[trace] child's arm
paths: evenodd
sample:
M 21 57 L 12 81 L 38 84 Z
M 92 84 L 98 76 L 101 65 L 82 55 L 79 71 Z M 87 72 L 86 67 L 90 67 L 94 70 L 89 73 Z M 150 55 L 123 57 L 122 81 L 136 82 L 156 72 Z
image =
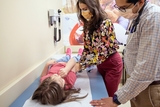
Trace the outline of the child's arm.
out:
M 66 65 L 65 68 L 61 69 L 59 74 L 61 77 L 65 77 L 68 73 L 70 70 L 71 72 L 71 69 L 75 66 L 76 62 L 74 58 L 71 58 Z
M 48 67 L 51 65 L 55 64 L 57 62 L 55 60 L 51 60 L 47 62 L 41 74 L 41 77 L 46 75 L 48 71 Z
M 78 63 L 76 63 L 74 67 L 73 67 L 71 71 L 75 72 L 76 73 L 80 71 L 81 69 L 81 65 Z

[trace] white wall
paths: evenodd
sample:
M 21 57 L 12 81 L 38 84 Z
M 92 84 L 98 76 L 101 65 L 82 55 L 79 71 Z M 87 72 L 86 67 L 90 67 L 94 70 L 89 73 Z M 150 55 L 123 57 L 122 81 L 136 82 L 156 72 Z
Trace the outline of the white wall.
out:
M 63 46 L 62 41 L 55 46 L 53 43 L 53 27 L 49 27 L 48 22 L 48 10 L 51 9 L 57 9 L 62 7 L 62 1 L 60 0 L 0 0 L 0 107 L 5 107 L 9 106 L 16 97 L 23 92 L 30 83 L 34 81 L 35 78 L 40 74 L 42 67 L 47 59 L 55 52 L 60 51 L 58 52 L 63 52 L 59 49 L 63 49 Z M 25 76 L 28 81 L 24 80 Z M 9 94 L 11 95 L 7 97 L 8 93 Z M 36 73 L 32 73 L 34 72 L 38 72 L 38 74 Z M 22 80 L 24 82 L 26 83 L 22 83 Z M 3 101 L 7 101 L 7 103 L 5 102 Z M 31 74 L 33 75 L 28 75 Z

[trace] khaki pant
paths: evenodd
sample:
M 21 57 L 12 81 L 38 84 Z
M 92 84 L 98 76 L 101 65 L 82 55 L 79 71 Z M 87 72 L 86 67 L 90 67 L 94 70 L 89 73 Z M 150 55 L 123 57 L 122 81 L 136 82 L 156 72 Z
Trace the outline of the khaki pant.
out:
M 160 107 L 160 85 L 150 85 L 148 88 L 141 92 L 138 96 L 134 98 L 130 101 L 131 105 L 131 107 Z

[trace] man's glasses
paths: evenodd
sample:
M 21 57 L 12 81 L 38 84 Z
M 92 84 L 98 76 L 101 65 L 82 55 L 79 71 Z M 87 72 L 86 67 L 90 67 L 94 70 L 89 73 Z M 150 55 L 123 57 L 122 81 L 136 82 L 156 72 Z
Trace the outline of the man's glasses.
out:
M 115 4 L 114 7 L 118 9 L 122 12 L 126 12 L 126 9 L 130 7 L 133 3 L 129 4 L 128 6 L 124 7 L 120 7 Z

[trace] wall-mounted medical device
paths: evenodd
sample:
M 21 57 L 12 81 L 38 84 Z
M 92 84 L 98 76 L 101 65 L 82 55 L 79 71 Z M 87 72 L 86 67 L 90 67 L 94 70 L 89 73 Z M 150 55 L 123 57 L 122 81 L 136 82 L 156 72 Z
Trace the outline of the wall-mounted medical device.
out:
M 52 9 L 48 11 L 49 19 L 49 24 L 50 26 L 54 26 L 54 35 L 53 40 L 54 38 L 54 43 L 59 42 L 61 39 L 61 15 L 60 17 L 61 10 L 60 9 L 56 10 Z M 57 33 L 57 29 L 58 31 L 58 33 Z M 58 36 L 58 37 L 57 39 L 57 34 Z M 58 25 L 58 29 L 57 28 Z

